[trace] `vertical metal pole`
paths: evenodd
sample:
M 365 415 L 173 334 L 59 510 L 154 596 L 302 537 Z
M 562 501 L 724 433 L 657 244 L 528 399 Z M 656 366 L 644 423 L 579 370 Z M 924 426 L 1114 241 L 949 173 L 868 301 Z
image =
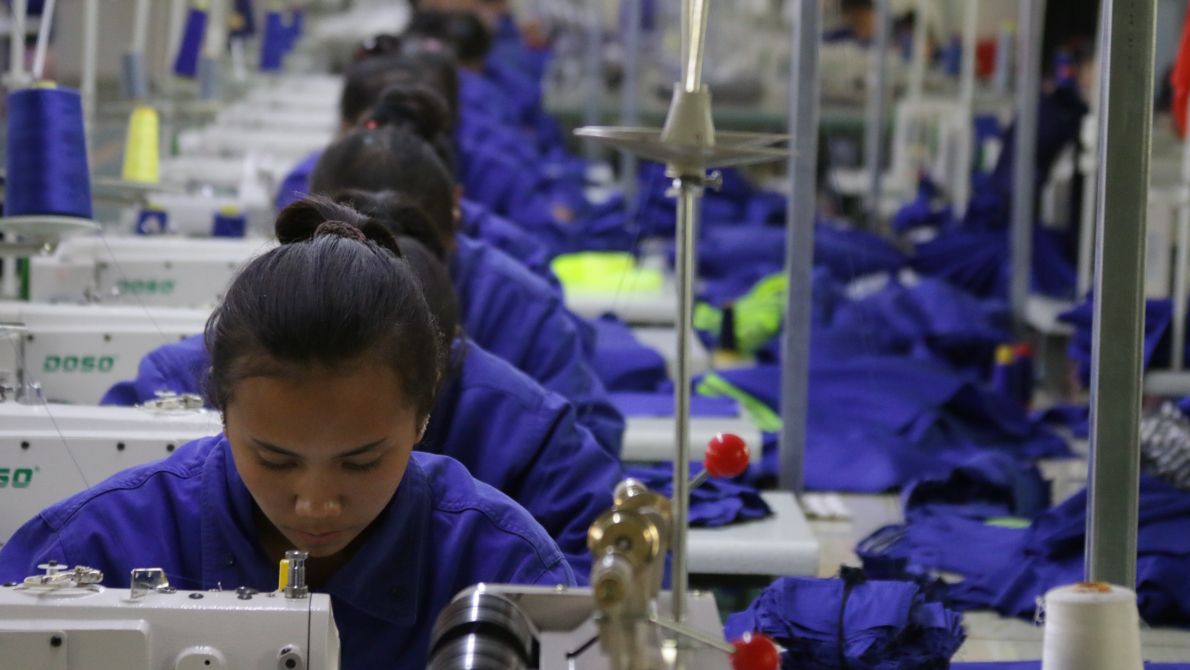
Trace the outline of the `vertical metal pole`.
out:
M 84 21 L 80 94 L 82 103 L 88 152 L 88 158 L 92 157 L 93 132 L 96 103 L 96 93 L 98 46 L 98 24 L 99 20 L 98 5 L 98 0 L 84 0 Z
M 34 57 L 31 70 L 31 77 L 33 81 L 38 81 L 43 78 L 49 40 L 55 12 L 56 0 L 46 0 L 43 6 L 38 32 Z
M 24 84 L 25 36 L 27 13 L 27 0 L 13 0 L 11 8 L 10 55 L 10 62 L 9 66 L 10 78 L 9 86 L 14 88 Z
M 916 101 L 923 97 L 925 75 L 928 63 L 928 58 L 926 52 L 928 48 L 928 27 L 926 18 L 928 13 L 930 0 L 917 0 L 915 7 L 915 17 L 912 50 L 912 57 L 908 88 L 908 99 Z
M 627 24 L 624 39 L 624 75 L 622 79 L 620 125 L 627 127 L 639 127 L 640 74 L 641 66 L 643 4 L 641 0 L 621 0 L 622 14 L 626 16 Z M 630 152 L 621 151 L 621 167 L 622 189 L 626 202 L 633 203 L 635 198 L 638 158 Z
M 147 42 L 149 22 L 150 6 L 149 0 L 136 0 L 134 11 L 133 35 L 131 51 L 137 53 L 144 54 L 147 49 Z
M 1182 152 L 1181 178 L 1177 194 L 1177 245 L 1175 255 L 1174 287 L 1172 292 L 1173 304 L 1171 367 L 1174 371 L 1181 371 L 1184 367 L 1184 347 L 1181 343 L 1185 343 L 1187 312 L 1187 264 L 1190 260 L 1190 136 L 1183 141 Z
M 702 185 L 700 180 L 680 176 L 675 180 L 679 191 L 677 204 L 676 259 L 678 286 L 677 337 L 678 336 L 675 393 L 675 420 L 677 448 L 674 463 L 674 529 L 672 547 L 672 572 L 673 618 L 680 623 L 684 621 L 688 571 L 687 564 L 686 531 L 688 524 L 689 496 L 689 430 L 691 379 L 689 344 L 692 338 L 693 288 L 698 216 Z
M 969 198 L 972 164 L 973 123 L 975 88 L 975 68 L 979 12 L 979 4 L 973 0 L 969 0 L 965 6 L 960 88 L 960 99 L 963 112 L 962 120 L 964 124 L 958 138 L 957 161 L 960 174 L 956 183 L 953 196 L 956 211 L 965 212 Z
M 601 122 L 600 113 L 602 102 L 602 43 L 603 29 L 601 16 L 597 7 L 591 6 L 584 11 L 585 23 L 585 52 L 586 106 L 584 113 L 584 125 L 595 126 Z M 598 155 L 597 145 L 590 140 L 584 140 L 586 158 L 593 161 Z
M 1101 91 L 1098 199 L 1095 299 L 1092 356 L 1091 437 L 1086 554 L 1086 579 L 1135 588 L 1140 465 L 1139 422 L 1142 380 L 1144 254 L 1151 133 L 1155 29 L 1155 6 L 1151 0 L 1105 0 L 1102 6 L 1100 48 L 1100 79 Z
M 786 269 L 789 278 L 783 346 L 781 413 L 783 425 L 781 434 L 779 483 L 781 488 L 800 493 L 804 485 L 804 460 L 808 398 L 812 258 L 816 204 L 816 170 L 819 100 L 818 55 L 821 22 L 819 0 L 797 0 L 795 22 L 792 29 L 789 106 L 789 132 L 793 139 L 793 152 L 788 165 L 791 181 L 789 203 L 787 210 Z
M 869 183 L 867 203 L 869 210 L 869 230 L 878 231 L 881 225 L 880 204 L 882 198 L 884 151 L 884 130 L 887 119 L 887 64 L 891 18 L 890 0 L 875 0 L 876 17 L 875 34 L 869 58 L 868 92 L 866 114 L 865 152 Z
M 1023 333 L 1026 322 L 1026 308 L 1030 292 L 1035 191 L 1035 174 L 1038 104 L 1040 85 L 1042 24 L 1044 20 L 1045 0 L 1019 0 L 1018 60 L 1016 125 L 1014 151 L 1013 197 L 1011 215 L 1011 302 L 1017 333 Z
M 1077 160 L 1076 167 L 1084 176 L 1082 198 L 1077 277 L 1077 295 L 1081 298 L 1091 289 L 1093 280 L 1094 246 L 1097 199 L 1094 187 L 1097 179 L 1098 167 L 1091 152 L 1096 149 L 1087 146 Z M 1097 115 L 1099 106 L 1097 101 L 1093 99 L 1090 114 Z

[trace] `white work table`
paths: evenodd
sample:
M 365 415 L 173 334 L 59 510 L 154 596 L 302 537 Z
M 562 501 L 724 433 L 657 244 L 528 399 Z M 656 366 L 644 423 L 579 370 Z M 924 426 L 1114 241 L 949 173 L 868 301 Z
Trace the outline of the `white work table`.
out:
M 693 574 L 769 576 L 812 576 L 818 574 L 819 546 L 794 495 L 785 491 L 765 491 L 760 494 L 775 513 L 766 519 L 743 522 L 717 528 L 691 528 L 687 537 L 689 571 Z
M 624 462 L 649 462 L 672 461 L 674 457 L 675 421 L 673 417 L 628 416 L 621 457 Z M 691 461 L 702 461 L 707 443 L 719 433 L 733 433 L 744 439 L 752 453 L 758 457 L 762 449 L 762 433 L 749 419 L 741 417 L 695 417 L 690 420 Z

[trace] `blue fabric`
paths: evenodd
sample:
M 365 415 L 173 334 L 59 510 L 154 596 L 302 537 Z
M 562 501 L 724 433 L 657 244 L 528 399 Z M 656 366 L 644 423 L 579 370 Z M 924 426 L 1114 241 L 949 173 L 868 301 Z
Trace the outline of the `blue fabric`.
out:
M 556 288 L 561 291 L 560 284 L 550 268 L 550 260 L 554 256 L 549 247 L 513 221 L 498 215 L 479 203 L 464 199 L 461 202 L 460 232 L 497 248 L 521 262 L 524 266 Z
M 919 178 L 915 198 L 901 207 L 894 215 L 890 225 L 895 232 L 902 233 L 918 228 L 944 228 L 954 223 L 953 208 L 946 202 L 940 189 L 924 172 Z
M 926 359 L 883 356 L 857 356 L 849 359 L 823 360 L 814 355 L 810 366 L 806 458 L 806 487 L 817 490 L 881 492 L 929 475 L 945 474 L 958 465 L 985 451 L 1002 452 L 1023 460 L 1068 455 L 1068 446 L 1060 437 L 1030 421 L 1019 406 L 941 364 Z M 718 371 L 720 376 L 776 411 L 780 404 L 780 373 L 777 365 L 762 365 L 752 368 Z M 776 473 L 776 436 L 768 435 L 765 440 L 764 473 Z
M 586 544 L 587 529 L 596 516 L 611 505 L 611 493 L 620 478 L 619 464 L 575 418 L 574 408 L 558 395 L 544 389 L 509 364 L 472 343 L 464 343 L 464 358 L 436 397 L 427 433 L 417 449 L 454 457 L 471 471 L 476 478 L 504 492 L 523 506 L 554 536 L 582 582 L 589 576 L 590 556 Z M 131 405 L 154 399 L 156 392 L 201 393 L 210 360 L 200 335 L 154 349 L 139 364 L 137 379 L 116 384 L 104 397 L 100 404 Z
M 431 628 L 438 613 L 459 590 L 478 582 L 504 582 L 549 585 L 574 583 L 573 575 L 556 546 L 537 523 L 503 494 L 475 480 L 453 459 L 414 452 L 398 491 L 349 561 L 320 590 L 330 594 L 342 646 L 342 663 L 345 670 L 425 667 Z M 276 589 L 278 556 L 266 556 L 256 537 L 252 498 L 235 469 L 226 439 L 215 435 L 186 444 L 166 459 L 127 470 L 50 508 L 24 525 L 0 551 L 0 581 L 20 580 L 38 572 L 35 565 L 52 559 L 66 565 L 86 565 L 102 570 L 108 587 L 127 588 L 132 567 L 162 567 L 175 587 L 187 589 L 246 586 L 266 593 Z
M 977 518 L 1002 517 L 1012 516 L 1031 519 L 1050 507 L 1051 493 L 1049 485 L 1035 465 L 1022 463 L 1002 453 L 988 452 L 979 455 L 961 464 L 944 478 L 917 480 L 902 491 L 902 506 L 907 518 L 914 518 L 921 513 L 934 514 L 942 513 Z
M 309 180 L 323 151 L 319 150 L 310 154 L 290 170 L 284 178 L 275 196 L 274 206 L 278 212 L 291 203 L 301 198 L 309 192 Z
M 626 324 L 613 315 L 608 314 L 594 321 L 597 339 L 593 366 L 606 388 L 611 392 L 629 391 L 650 392 L 662 389 L 669 380 L 665 359 L 660 353 L 640 343 Z
M 1085 438 L 1089 436 L 1089 405 L 1083 404 L 1079 405 L 1056 405 L 1035 413 L 1033 417 L 1035 421 L 1064 427 L 1070 431 L 1073 437 L 1080 438 Z
M 611 392 L 613 404 L 627 417 L 639 416 L 648 417 L 671 417 L 675 414 L 673 389 L 653 392 Z M 693 417 L 738 417 L 740 413 L 739 405 L 735 400 L 728 398 L 711 398 L 699 396 L 692 396 L 690 410 Z
M 486 350 L 502 358 L 529 375 L 544 387 L 560 394 L 575 405 L 580 423 L 590 429 L 598 441 L 614 455 L 619 455 L 623 437 L 624 420 L 609 399 L 603 385 L 589 363 L 578 318 L 567 310 L 555 290 L 504 253 L 480 242 L 460 235 L 450 270 L 461 308 L 463 327 L 468 336 Z
M 1041 670 L 1041 661 L 1017 661 L 1015 662 L 958 663 L 951 664 L 951 670 Z M 1180 663 L 1163 663 L 1145 662 L 1144 667 L 1148 670 L 1190 670 L 1190 664 Z
M 786 577 L 773 582 L 745 611 L 728 616 L 724 633 L 728 640 L 739 639 L 745 632 L 760 631 L 783 647 L 782 668 L 804 670 L 861 670 L 944 669 L 965 638 L 960 614 L 945 608 L 941 603 L 928 601 L 920 586 L 910 582 L 799 578 Z
M 983 297 L 1007 297 L 1011 274 L 1009 236 L 1007 229 L 987 230 L 963 228 L 945 231 L 933 239 L 917 246 L 911 261 L 911 267 L 920 274 L 943 279 L 973 294 Z M 1072 260 L 1064 250 L 1068 246 L 1070 233 L 1043 227 L 1035 226 L 1033 232 L 1032 289 L 1042 294 L 1057 297 L 1072 297 L 1076 283 L 1076 270 Z
M 761 519 L 772 515 L 772 511 L 756 489 L 738 481 L 719 478 L 711 478 L 690 492 L 689 524 L 693 527 L 722 527 L 736 522 Z M 639 480 L 652 491 L 668 497 L 673 496 L 673 463 L 645 466 L 626 467 L 626 476 Z M 703 469 L 701 464 L 691 464 L 690 472 L 693 477 Z

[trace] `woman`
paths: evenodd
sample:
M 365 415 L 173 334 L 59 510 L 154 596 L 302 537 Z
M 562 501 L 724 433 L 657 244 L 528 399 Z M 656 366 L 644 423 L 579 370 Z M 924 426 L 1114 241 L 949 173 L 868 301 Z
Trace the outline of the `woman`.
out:
M 186 444 L 165 460 L 128 470 L 49 509 L 22 527 L 0 551 L 0 582 L 21 579 L 46 560 L 89 565 L 104 571 L 107 586 L 126 587 L 132 567 L 162 567 L 178 588 L 249 587 L 268 592 L 275 588 L 278 559 L 292 547 L 309 551 L 308 580 L 313 590 L 330 593 L 342 643 L 344 668 L 424 668 L 431 627 L 438 612 L 460 589 L 479 581 L 571 585 L 574 577 L 556 545 L 527 513 L 498 491 L 477 481 L 454 459 L 411 451 L 424 434 L 443 369 L 444 354 L 426 299 L 391 235 L 380 224 L 317 220 L 306 206 L 283 210 L 276 224 L 282 245 L 246 265 L 207 324 L 206 347 L 211 353 L 209 396 L 224 417 L 224 433 Z

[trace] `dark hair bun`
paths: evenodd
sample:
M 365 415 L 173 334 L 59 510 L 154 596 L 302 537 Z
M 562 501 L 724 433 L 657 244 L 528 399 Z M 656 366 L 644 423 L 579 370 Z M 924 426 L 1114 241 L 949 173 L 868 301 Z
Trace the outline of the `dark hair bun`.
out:
M 395 84 L 385 89 L 373 111 L 371 121 L 380 126 L 389 125 L 409 130 L 423 139 L 432 142 L 442 136 L 449 128 L 451 121 L 451 112 L 447 103 L 440 94 L 429 88 L 418 84 Z
M 362 242 L 367 240 L 363 232 L 358 228 L 346 223 L 338 221 L 326 221 L 318 225 L 314 232 L 313 237 L 328 236 L 335 236 L 347 238 Z
M 360 213 L 348 205 L 339 203 L 327 197 L 311 195 L 292 203 L 281 211 L 275 224 L 275 235 L 282 245 L 306 241 L 323 236 L 339 236 L 363 242 L 371 242 L 391 252 L 398 257 L 403 256 L 396 238 L 382 223 Z

